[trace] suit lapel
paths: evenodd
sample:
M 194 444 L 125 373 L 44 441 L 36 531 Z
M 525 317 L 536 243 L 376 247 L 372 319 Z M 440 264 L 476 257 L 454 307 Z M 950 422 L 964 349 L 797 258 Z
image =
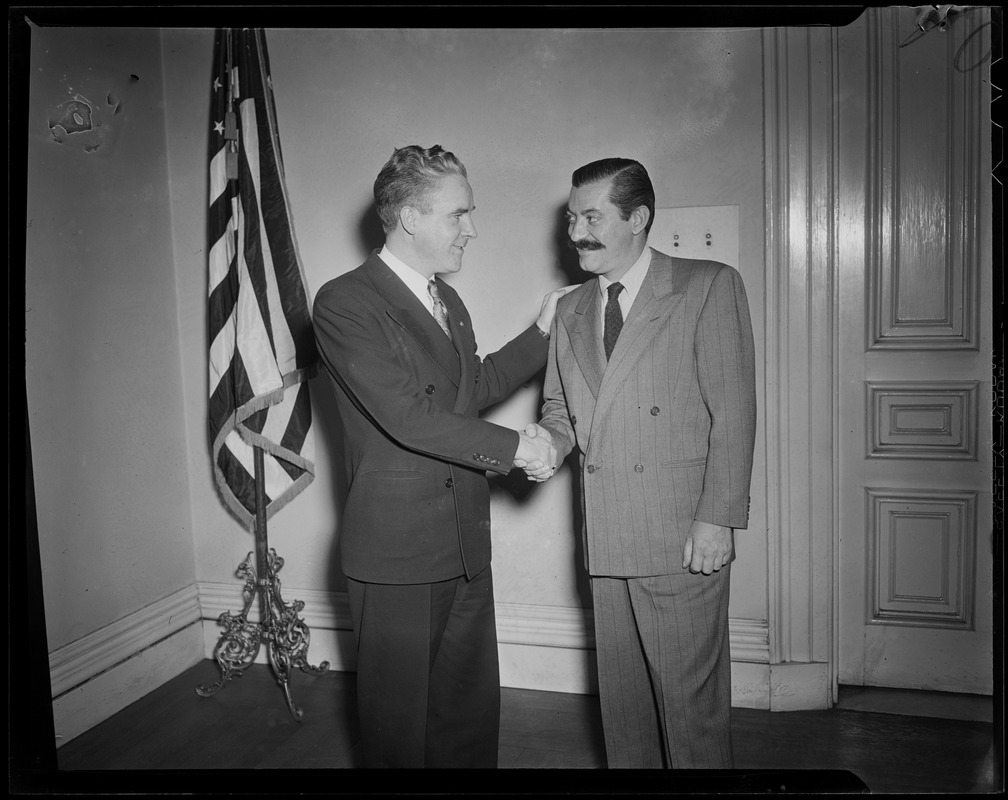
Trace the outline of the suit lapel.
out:
M 465 323 L 467 315 L 458 295 L 440 279 L 436 279 L 438 283 L 440 295 L 445 305 L 452 337 L 452 343 L 456 351 L 459 369 L 458 387 L 469 387 L 473 380 L 471 375 L 473 364 L 470 354 L 476 353 L 475 334 Z M 467 391 L 458 391 L 453 411 L 460 414 L 466 407 L 470 399 Z
M 648 347 L 663 324 L 685 296 L 684 288 L 678 284 L 677 273 L 670 258 L 652 248 L 652 261 L 607 365 L 598 390 L 594 420 L 598 420 L 612 401 L 617 389 L 630 374 L 636 363 Z
M 378 291 L 389 304 L 387 315 L 409 335 L 445 374 L 457 388 L 460 380 L 459 355 L 452 343 L 445 335 L 431 315 L 418 299 L 384 262 L 377 255 L 376 250 L 365 264 L 365 270 Z
M 597 398 L 606 364 L 599 331 L 600 301 L 597 277 L 584 284 L 581 297 L 575 307 L 568 330 L 572 351 L 584 378 L 592 394 Z

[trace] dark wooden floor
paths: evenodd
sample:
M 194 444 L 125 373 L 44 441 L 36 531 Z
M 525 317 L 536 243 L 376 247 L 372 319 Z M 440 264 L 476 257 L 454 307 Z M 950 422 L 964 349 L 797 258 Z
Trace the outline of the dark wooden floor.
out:
M 987 793 L 1000 785 L 1000 759 L 994 759 L 994 733 L 991 721 L 920 717 L 855 710 L 773 712 L 733 708 L 733 735 L 737 772 L 732 776 L 693 774 L 604 772 L 605 760 L 597 697 L 504 688 L 502 692 L 502 717 L 498 771 L 490 781 L 480 773 L 479 792 L 512 791 L 654 791 L 737 790 L 740 784 L 726 785 L 728 777 L 748 779 L 741 791 L 855 791 L 859 786 L 873 793 Z M 248 791 L 250 785 L 264 793 L 280 790 L 303 793 L 375 790 L 386 784 L 372 771 L 331 772 L 360 763 L 354 673 L 333 673 L 319 678 L 296 672 L 290 684 L 295 701 L 303 708 L 303 720 L 295 722 L 269 667 L 255 665 L 211 698 L 198 697 L 195 686 L 218 680 L 217 665 L 206 660 L 57 750 L 59 784 L 52 789 L 201 793 L 202 789 Z M 386 778 L 399 781 L 395 792 L 422 791 L 429 776 L 393 774 Z M 472 783 L 456 784 L 454 773 L 440 773 L 436 792 L 472 791 Z

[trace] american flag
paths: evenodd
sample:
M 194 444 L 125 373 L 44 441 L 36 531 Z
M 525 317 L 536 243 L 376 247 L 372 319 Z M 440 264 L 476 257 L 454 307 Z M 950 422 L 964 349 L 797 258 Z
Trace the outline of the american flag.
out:
M 265 36 L 261 29 L 218 29 L 215 40 L 209 160 L 209 430 L 216 483 L 228 508 L 251 529 L 256 517 L 254 446 L 262 447 L 267 519 L 303 490 L 314 479 L 312 418 L 308 382 L 317 370 L 317 353 L 285 182 Z

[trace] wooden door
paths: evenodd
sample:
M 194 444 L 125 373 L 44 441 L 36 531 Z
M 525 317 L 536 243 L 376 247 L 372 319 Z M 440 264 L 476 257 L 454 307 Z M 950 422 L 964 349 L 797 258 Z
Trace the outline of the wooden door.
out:
M 874 8 L 839 33 L 837 181 L 837 401 L 838 405 L 837 482 L 839 581 L 838 671 L 840 684 L 900 687 L 989 694 L 992 690 L 992 447 L 991 226 L 989 9 L 973 7 L 948 19 L 946 29 L 920 34 L 915 8 Z

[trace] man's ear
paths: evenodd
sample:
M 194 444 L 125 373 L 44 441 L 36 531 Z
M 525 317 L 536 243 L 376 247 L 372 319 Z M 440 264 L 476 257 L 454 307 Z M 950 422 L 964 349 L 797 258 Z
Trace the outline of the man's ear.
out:
M 399 221 L 401 226 L 406 233 L 411 235 L 415 232 L 416 226 L 416 209 L 409 206 L 403 206 L 399 212 Z
M 651 216 L 648 206 L 642 205 L 636 208 L 631 214 L 630 220 L 632 225 L 632 231 L 635 236 L 645 231 Z

